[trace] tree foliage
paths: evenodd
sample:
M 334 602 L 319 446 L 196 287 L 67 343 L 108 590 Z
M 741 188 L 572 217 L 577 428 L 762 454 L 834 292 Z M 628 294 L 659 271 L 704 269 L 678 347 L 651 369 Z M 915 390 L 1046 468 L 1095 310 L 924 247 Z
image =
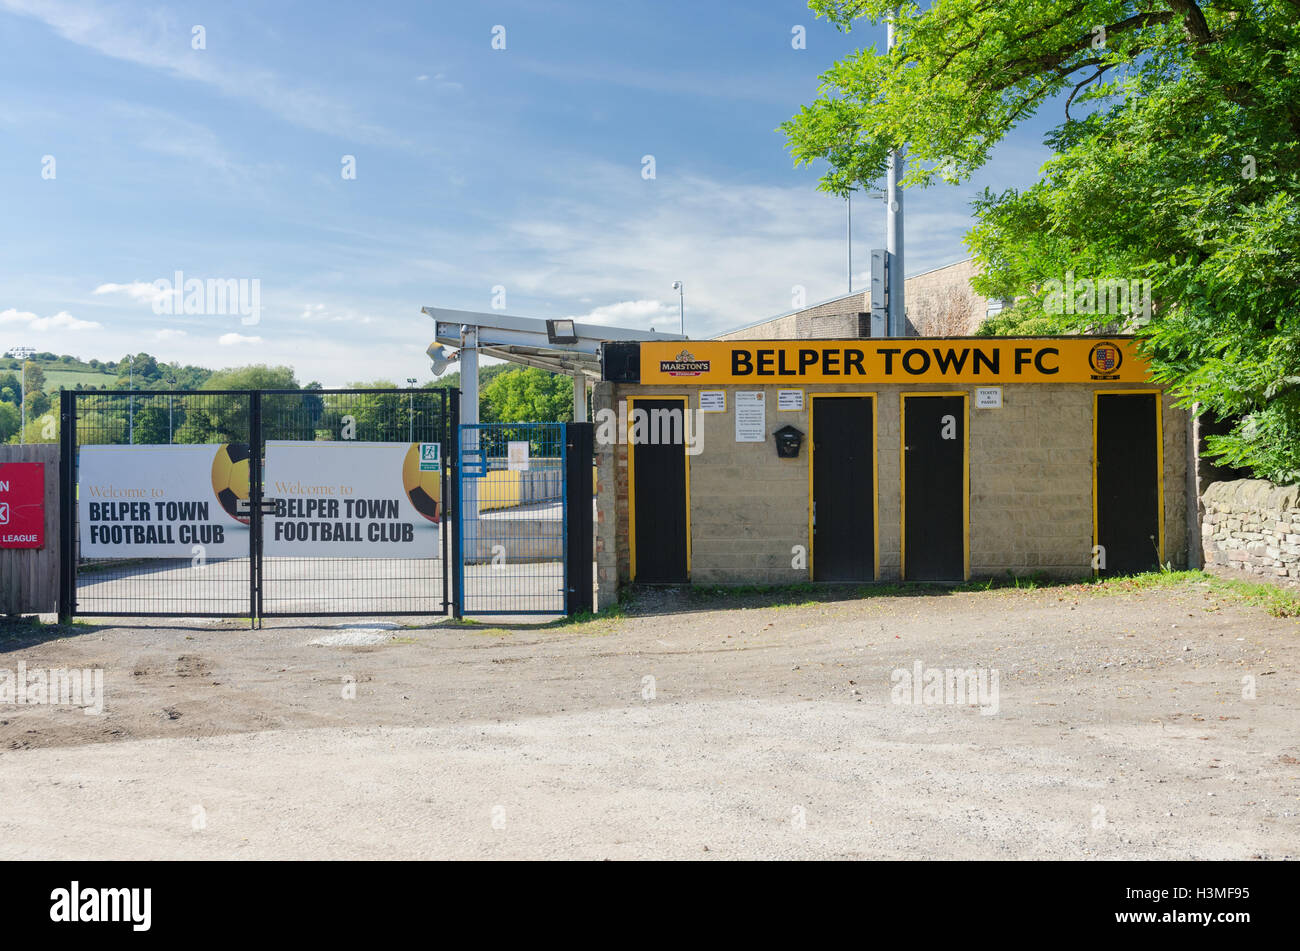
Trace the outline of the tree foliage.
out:
M 486 421 L 511 423 L 536 421 L 540 422 L 571 421 L 573 405 L 573 382 L 570 377 L 531 367 L 515 367 L 496 376 L 482 392 L 485 411 Z
M 1047 142 L 1054 152 L 1033 187 L 986 194 L 974 204 L 978 223 L 967 240 L 984 271 L 975 288 L 985 295 L 1018 299 L 985 332 L 1137 331 L 1156 378 L 1171 385 L 1180 401 L 1238 421 L 1229 434 L 1209 441 L 1223 461 L 1279 482 L 1300 478 L 1300 0 L 1148 0 L 1038 0 L 1007 4 L 978 0 L 936 0 L 928 10 L 905 4 L 897 21 L 898 46 L 892 51 L 859 50 L 825 72 L 820 97 L 783 126 L 797 162 L 828 161 L 821 187 L 839 194 L 880 178 L 889 150 L 907 144 L 907 185 L 960 181 L 982 165 L 1009 130 L 1047 102 L 1063 111 Z M 1063 282 L 1150 281 L 1150 314 L 1054 305 L 1052 294 Z M 847 30 L 858 17 L 883 22 L 893 4 L 885 0 L 814 0 L 809 6 Z

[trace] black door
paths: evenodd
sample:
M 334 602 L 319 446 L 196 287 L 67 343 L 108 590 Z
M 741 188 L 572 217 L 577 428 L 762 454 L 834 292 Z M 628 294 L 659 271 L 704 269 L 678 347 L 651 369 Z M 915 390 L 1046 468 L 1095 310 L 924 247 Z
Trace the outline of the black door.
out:
M 635 553 L 636 561 L 634 580 L 646 583 L 675 583 L 687 581 L 687 543 L 685 450 L 684 439 L 666 443 L 647 443 L 633 446 L 634 485 Z M 685 401 L 680 400 L 636 399 L 632 412 L 675 411 L 682 425 L 662 429 L 683 434 Z M 641 431 L 661 431 L 660 427 L 643 426 Z
M 904 398 L 904 578 L 914 581 L 960 581 L 965 577 L 965 472 L 965 399 L 959 396 L 913 396 Z
M 1156 394 L 1112 394 L 1098 393 L 1096 405 L 1096 489 L 1097 543 L 1102 548 L 1095 562 L 1101 574 L 1123 574 L 1150 570 L 1159 566 L 1159 462 Z
M 873 580 L 875 572 L 874 543 L 875 535 L 873 453 L 873 407 L 871 397 L 813 398 L 813 558 L 814 580 L 826 582 L 859 582 Z

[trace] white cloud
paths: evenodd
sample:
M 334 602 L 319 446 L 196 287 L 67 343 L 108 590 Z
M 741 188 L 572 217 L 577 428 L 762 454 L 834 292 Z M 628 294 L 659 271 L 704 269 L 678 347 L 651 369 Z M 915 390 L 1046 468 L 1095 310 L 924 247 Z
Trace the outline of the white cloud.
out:
M 134 281 L 126 284 L 114 283 L 105 283 L 98 286 L 92 291 L 96 295 L 122 295 L 139 302 L 152 304 L 154 300 L 161 296 L 165 296 L 170 292 L 161 290 L 152 283 L 140 281 Z
M 21 325 L 30 331 L 40 332 L 50 330 L 70 330 L 75 331 L 101 328 L 101 324 L 97 322 L 81 320 L 74 317 L 65 310 L 47 317 L 41 317 L 35 313 L 19 311 L 13 308 L 0 311 L 0 325 Z
M 234 346 L 246 344 L 261 344 L 263 339 L 259 336 L 246 336 L 235 333 L 227 333 L 218 338 L 218 343 L 222 346 Z
M 334 310 L 321 303 L 308 303 L 299 315 L 301 320 L 322 321 L 341 323 L 368 324 L 372 322 L 372 316 L 357 313 L 353 309 Z
M 669 324 L 676 326 L 679 319 L 677 303 L 646 299 L 623 301 L 613 304 L 597 306 L 586 313 L 568 315 L 580 323 L 643 329 L 654 327 L 658 329 L 668 329 Z
M 164 341 L 176 339 L 187 336 L 185 331 L 177 329 L 163 329 L 158 331 L 154 335 L 154 339 L 160 341 Z

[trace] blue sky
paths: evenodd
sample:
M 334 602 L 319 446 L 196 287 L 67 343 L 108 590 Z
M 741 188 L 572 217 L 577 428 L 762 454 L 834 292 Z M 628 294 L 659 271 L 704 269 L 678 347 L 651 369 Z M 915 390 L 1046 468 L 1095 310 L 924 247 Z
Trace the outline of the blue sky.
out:
M 883 27 L 840 33 L 796 2 L 374 2 L 107 3 L 96 0 L 0 0 L 0 350 L 17 344 L 104 360 L 135 351 L 215 367 L 261 362 L 293 364 L 303 382 L 428 378 L 426 305 L 490 311 L 494 286 L 505 287 L 506 313 L 670 330 L 677 327 L 676 279 L 685 284 L 688 333 L 702 337 L 790 309 L 792 286 L 804 286 L 810 303 L 845 291 L 844 203 L 815 190 L 818 169 L 795 169 L 776 126 L 815 96 L 818 73 L 851 48 L 883 44 Z M 1041 118 L 1012 136 L 973 182 L 907 193 L 907 271 L 911 273 L 963 258 L 970 198 L 982 188 L 1029 184 L 1045 157 Z M 233 315 L 157 315 L 149 285 L 180 270 L 187 278 L 259 280 L 261 319 L 251 327 Z M 854 265 L 884 241 L 881 203 L 854 201 Z M 794 25 L 807 29 L 807 49 L 791 49 Z M 505 26 L 505 50 L 491 48 L 496 25 Z M 655 179 L 641 177 L 645 155 L 655 156 Z M 206 49 L 192 49 L 194 26 L 203 26 Z M 356 179 L 340 174 L 347 155 L 355 157 Z M 41 175 L 53 155 L 54 178 Z

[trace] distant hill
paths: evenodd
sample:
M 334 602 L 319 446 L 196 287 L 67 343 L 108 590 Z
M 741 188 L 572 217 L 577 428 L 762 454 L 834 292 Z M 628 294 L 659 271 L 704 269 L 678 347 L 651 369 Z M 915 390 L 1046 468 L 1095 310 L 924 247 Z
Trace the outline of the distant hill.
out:
M 125 388 L 128 380 L 128 363 L 126 359 L 105 361 L 95 359 L 85 360 L 69 355 L 60 355 L 49 352 L 40 352 L 29 357 L 29 375 L 31 365 L 39 367 L 43 375 L 45 392 L 52 394 L 61 389 L 110 389 Z M 176 390 L 197 389 L 214 372 L 206 368 L 163 363 L 147 353 L 139 353 L 134 358 L 134 383 L 137 388 L 172 388 L 167 379 L 174 379 Z M 0 374 L 11 372 L 17 374 L 22 362 L 10 355 L 0 356 Z

